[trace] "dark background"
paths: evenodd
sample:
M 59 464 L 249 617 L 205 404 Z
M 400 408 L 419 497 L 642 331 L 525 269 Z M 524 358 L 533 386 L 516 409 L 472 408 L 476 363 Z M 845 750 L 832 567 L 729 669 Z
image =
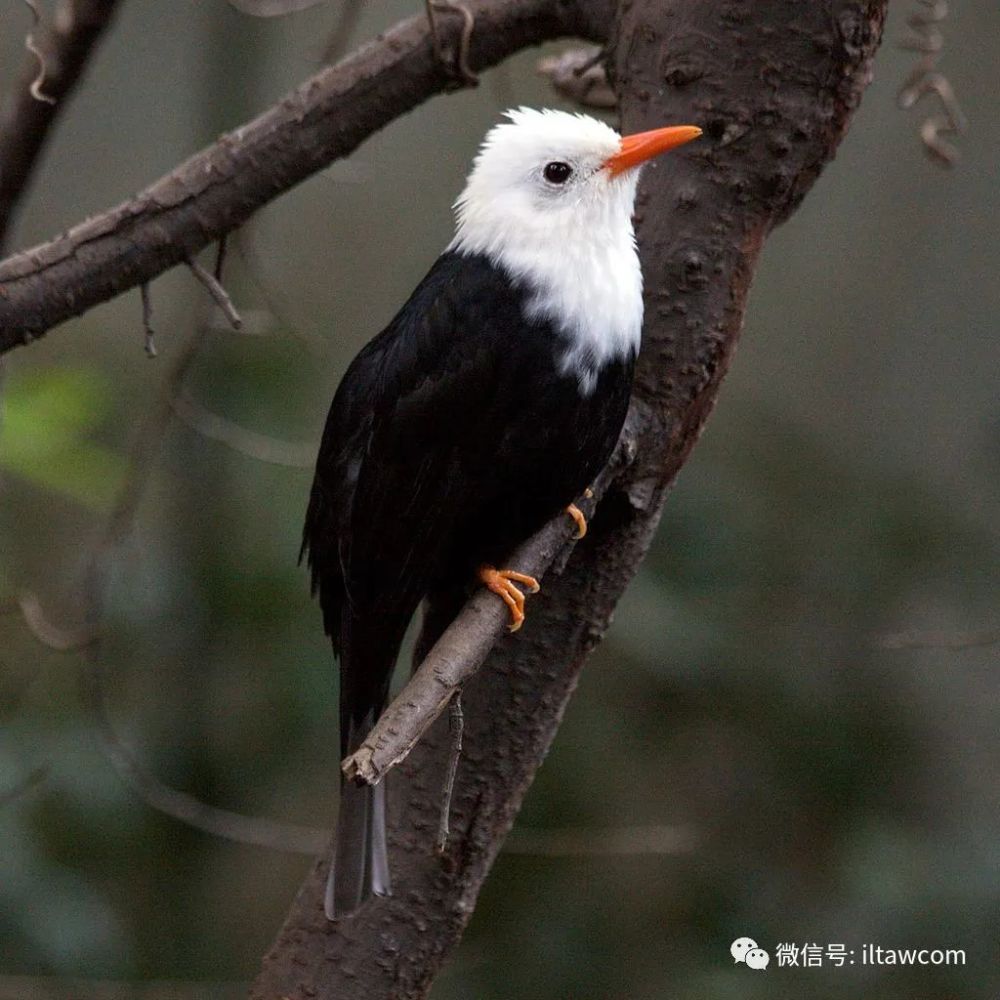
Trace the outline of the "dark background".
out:
M 928 109 L 897 111 L 894 96 L 915 58 L 896 47 L 908 6 L 896 3 L 873 85 L 841 151 L 794 218 L 769 241 L 752 292 L 743 343 L 704 437 L 682 473 L 649 557 L 594 657 L 455 959 L 435 985 L 436 1000 L 820 997 L 992 998 L 999 991 L 997 701 L 1000 430 L 997 171 L 1000 11 L 986 2 L 953 10 L 942 63 L 970 118 L 960 168 L 946 173 L 925 160 L 916 132 Z M 42 648 L 9 606 L 17 593 L 36 593 L 50 621 L 66 633 L 84 620 L 84 572 L 126 473 L 128 449 L 170 363 L 198 326 L 210 326 L 185 385 L 197 400 L 247 429 L 291 443 L 282 456 L 311 455 L 334 387 L 353 353 L 387 321 L 451 235 L 451 208 L 479 139 L 506 106 L 559 104 L 525 54 L 486 76 L 479 90 L 434 100 L 259 214 L 230 253 L 227 282 L 253 333 L 230 334 L 186 271 L 173 271 L 152 286 L 160 358 L 144 357 L 138 294 L 128 294 L 8 357 L 0 448 L 0 795 L 41 766 L 45 779 L 0 810 L 0 997 L 231 997 L 253 974 L 310 859 L 218 840 L 150 810 L 107 763 L 84 700 L 83 657 Z M 161 779 L 226 809 L 324 827 L 332 822 L 336 768 L 335 673 L 296 553 L 311 471 L 254 461 L 173 421 L 167 430 L 131 539 L 113 556 L 104 651 L 112 715 L 123 739 Z M 36 174 L 11 245 L 24 247 L 128 196 L 313 73 L 339 14 L 336 2 L 290 18 L 258 22 L 235 13 L 221 0 L 127 3 Z M 966 949 L 965 968 L 734 968 L 727 946 L 745 934 L 773 953 L 780 942 Z M 13 79 L 29 15 L 19 3 L 0 9 L 0 81 Z M 367 7 L 355 38 L 368 37 L 418 5 L 395 0 Z

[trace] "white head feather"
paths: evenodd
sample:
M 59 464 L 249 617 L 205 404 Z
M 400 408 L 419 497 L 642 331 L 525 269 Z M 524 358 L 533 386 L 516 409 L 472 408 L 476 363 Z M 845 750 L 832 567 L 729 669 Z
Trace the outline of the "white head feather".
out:
M 604 166 L 620 149 L 620 135 L 604 123 L 586 115 L 523 108 L 507 112 L 508 122 L 495 126 L 486 136 L 457 205 L 457 230 L 449 249 L 465 254 L 483 254 L 529 291 L 526 309 L 527 319 L 548 318 L 568 338 L 569 346 L 558 362 L 565 373 L 577 375 L 582 391 L 591 392 L 601 366 L 638 348 L 642 322 L 642 279 L 635 242 L 632 218 L 639 169 L 631 169 L 615 175 Z M 562 184 L 546 179 L 547 164 L 566 163 L 572 172 Z

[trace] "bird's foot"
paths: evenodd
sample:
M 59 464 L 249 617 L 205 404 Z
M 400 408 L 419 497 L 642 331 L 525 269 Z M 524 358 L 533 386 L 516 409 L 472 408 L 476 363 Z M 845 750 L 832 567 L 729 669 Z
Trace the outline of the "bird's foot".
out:
M 507 605 L 510 610 L 512 622 L 509 628 L 511 632 L 519 630 L 525 619 L 524 608 L 526 595 L 514 583 L 519 583 L 526 587 L 528 595 L 536 593 L 540 590 L 540 585 L 534 577 L 512 570 L 499 570 L 491 566 L 485 565 L 478 570 L 478 576 L 488 589 L 499 596 Z
M 573 519 L 577 526 L 577 531 L 574 537 L 577 540 L 581 539 L 586 535 L 588 528 L 588 524 L 586 518 L 581 510 L 574 504 L 570 504 L 566 509 L 566 513 Z

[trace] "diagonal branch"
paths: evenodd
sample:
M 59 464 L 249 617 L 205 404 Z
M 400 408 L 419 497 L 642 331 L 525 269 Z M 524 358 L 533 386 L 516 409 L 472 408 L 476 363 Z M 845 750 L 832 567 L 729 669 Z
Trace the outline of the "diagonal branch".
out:
M 312 174 L 353 151 L 367 137 L 429 97 L 454 86 L 452 70 L 435 58 L 425 15 L 405 21 L 335 65 L 318 73 L 260 117 L 228 134 L 130 200 L 71 229 L 65 235 L 0 262 L 0 354 L 41 335 L 55 325 L 193 258 L 201 249 L 244 223 L 254 212 Z M 470 0 L 466 5 L 476 24 L 469 41 L 468 62 L 475 71 L 494 65 L 521 48 L 563 36 L 598 37 L 610 19 L 610 0 Z
M 17 204 L 26 186 L 53 124 L 82 75 L 94 47 L 111 22 L 120 0 L 62 0 L 51 27 L 38 26 L 32 33 L 32 54 L 27 59 L 0 112 L 0 247 L 2 247 Z M 39 88 L 45 99 L 40 101 L 35 93 Z
M 404 760 L 422 736 L 447 707 L 452 697 L 474 675 L 506 631 L 510 618 L 505 604 L 484 588 L 480 588 L 434 644 L 408 682 L 385 711 L 357 751 L 341 763 L 345 776 L 360 783 L 378 784 L 389 770 Z M 567 515 L 560 515 L 513 553 L 509 562 L 520 571 L 541 581 L 551 569 L 560 570 L 560 556 L 568 558 L 576 537 L 576 525 Z M 588 494 L 575 502 L 586 517 L 592 515 L 612 478 L 621 473 L 635 453 L 630 420 L 624 432 L 615 456 Z

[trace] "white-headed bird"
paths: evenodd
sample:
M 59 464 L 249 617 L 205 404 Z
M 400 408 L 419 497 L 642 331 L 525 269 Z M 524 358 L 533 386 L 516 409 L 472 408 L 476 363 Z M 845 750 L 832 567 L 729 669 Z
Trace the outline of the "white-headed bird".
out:
M 420 603 L 427 600 L 424 633 L 442 631 L 480 581 L 509 604 L 514 629 L 523 621 L 524 595 L 538 588 L 535 581 L 505 564 L 516 546 L 565 508 L 586 528 L 572 503 L 608 461 L 626 416 L 642 322 L 642 279 L 631 220 L 640 164 L 701 134 L 695 126 L 675 126 L 623 137 L 595 118 L 556 111 L 519 109 L 487 134 L 457 205 L 456 235 L 391 323 L 356 355 L 335 394 L 323 435 L 306 519 L 303 546 L 340 668 L 341 757 L 356 751 L 385 707 L 391 677 L 408 624 Z M 330 919 L 352 912 L 369 895 L 390 893 L 383 783 L 371 789 L 342 782 L 336 846 L 325 903 Z

